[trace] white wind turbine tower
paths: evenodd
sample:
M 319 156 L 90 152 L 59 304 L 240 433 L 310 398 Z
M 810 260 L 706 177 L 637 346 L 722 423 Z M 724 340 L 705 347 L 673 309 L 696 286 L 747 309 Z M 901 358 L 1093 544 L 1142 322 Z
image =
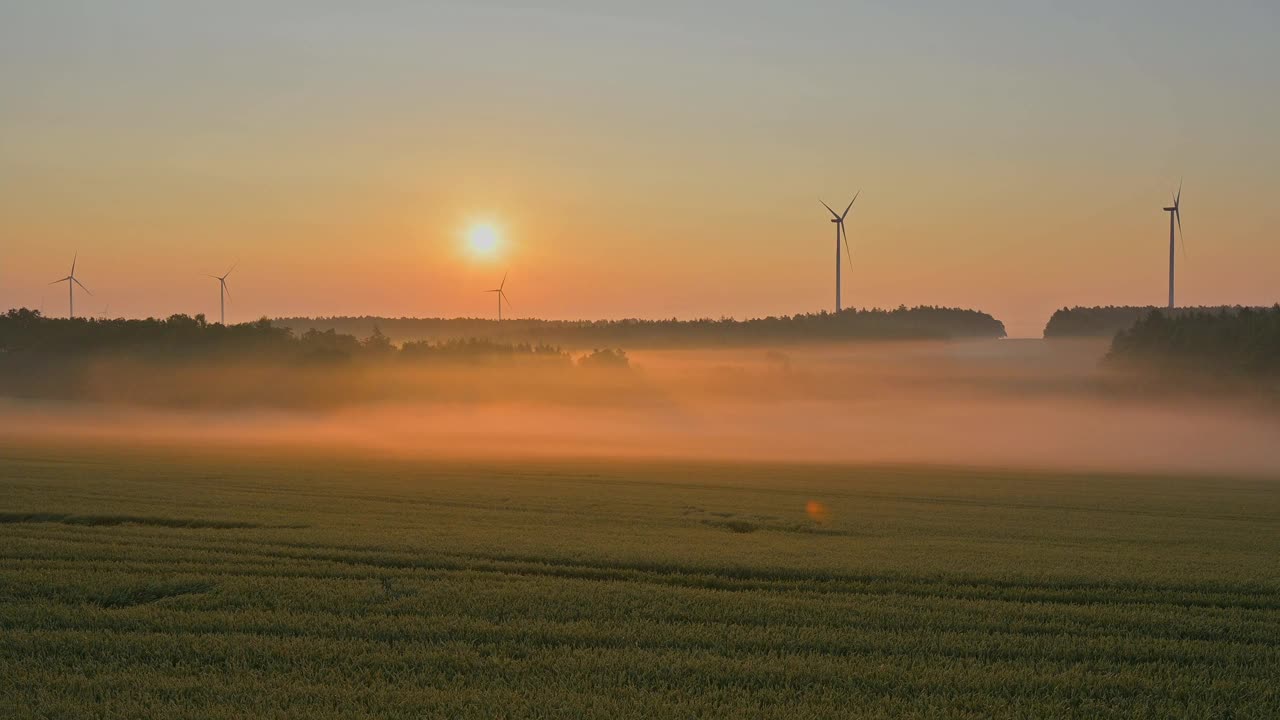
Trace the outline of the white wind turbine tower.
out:
M 820 201 L 832 215 L 831 223 L 836 224 L 836 276 L 835 291 L 836 301 L 835 308 L 837 314 L 841 311 L 841 241 L 843 235 L 846 254 L 848 255 L 850 266 L 852 272 L 852 261 L 844 223 L 845 219 L 860 193 L 860 189 L 846 208 L 843 214 L 838 214 L 828 205 L 824 201 Z
M 74 276 L 78 253 L 73 256 L 73 261 L 69 275 L 63 278 L 51 282 L 50 285 L 66 282 L 68 283 L 69 303 L 69 310 L 68 319 L 74 318 L 74 286 L 78 285 L 89 295 L 93 294 Z
M 505 282 L 509 273 L 504 273 L 504 276 L 499 288 L 485 291 L 486 292 L 497 293 L 498 317 L 498 322 L 501 322 L 502 318 L 502 305 L 505 300 L 509 308 L 511 305 L 504 292 Z
M 222 276 L 209 275 L 208 277 L 218 280 L 220 287 L 220 324 L 225 325 L 225 299 L 230 295 L 228 287 L 225 279 L 232 273 L 238 264 L 238 261 Z
M 1178 235 L 1182 235 L 1183 243 L 1183 252 L 1185 258 L 1185 237 L 1182 233 L 1180 217 L 1180 197 L 1182 186 L 1181 180 L 1178 189 L 1173 197 L 1173 205 L 1162 209 L 1170 214 L 1169 243 L 1169 274 L 1168 297 L 1168 309 L 1172 311 L 1175 307 L 1175 222 Z

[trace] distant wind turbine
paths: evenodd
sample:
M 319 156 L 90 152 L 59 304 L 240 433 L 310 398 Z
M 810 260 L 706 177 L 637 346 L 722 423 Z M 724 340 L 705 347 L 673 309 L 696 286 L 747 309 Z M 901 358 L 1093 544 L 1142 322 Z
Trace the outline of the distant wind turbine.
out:
M 74 286 L 78 285 L 89 295 L 93 294 L 74 276 L 78 253 L 73 256 L 73 261 L 69 275 L 63 278 L 51 282 L 50 285 L 66 282 L 68 283 L 69 303 L 69 319 L 74 317 Z
M 208 277 L 218 280 L 220 287 L 220 324 L 225 325 L 225 299 L 230 295 L 228 287 L 225 279 L 232 273 L 238 264 L 238 261 L 222 276 L 209 275 Z
M 511 307 L 509 300 L 505 294 L 504 288 L 508 273 L 504 273 L 504 276 L 499 288 L 485 291 L 486 292 L 497 293 L 498 317 L 498 322 L 501 322 L 502 318 L 502 306 L 504 301 L 507 303 L 508 307 Z
M 839 214 L 823 201 L 819 200 L 832 215 L 831 222 L 837 225 L 836 240 L 836 277 L 835 290 L 836 300 L 835 309 L 838 314 L 841 310 L 841 249 L 842 237 L 849 263 L 852 271 L 852 260 L 847 238 L 847 233 L 844 223 L 845 219 L 860 193 L 860 189 L 846 208 L 843 214 Z
M 1178 189 L 1173 196 L 1173 205 L 1162 209 L 1170 214 L 1169 247 L 1169 274 L 1168 297 L 1168 309 L 1173 310 L 1175 306 L 1175 222 L 1178 236 L 1182 234 L 1184 258 L 1185 256 L 1185 237 L 1182 233 L 1180 214 L 1180 198 L 1182 183 L 1180 179 Z

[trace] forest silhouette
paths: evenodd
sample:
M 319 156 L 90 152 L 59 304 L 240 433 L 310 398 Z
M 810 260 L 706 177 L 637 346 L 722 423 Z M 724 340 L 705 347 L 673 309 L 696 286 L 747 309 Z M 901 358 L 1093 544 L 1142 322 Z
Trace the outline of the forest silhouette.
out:
M 1170 315 L 1160 310 L 1153 311 L 1116 335 L 1107 358 L 1111 363 L 1141 367 L 1149 371 L 1189 373 L 1230 378 L 1251 378 L 1280 379 L 1280 304 L 1269 308 L 1240 308 L 1225 310 L 1187 310 Z
M 1083 337 L 1101 337 L 1112 338 L 1120 331 L 1129 329 L 1140 320 L 1157 311 L 1161 312 L 1167 317 L 1176 317 L 1189 313 L 1216 312 L 1232 312 L 1238 310 L 1239 306 L 1193 307 L 1168 309 L 1155 306 L 1108 306 L 1062 308 L 1056 311 L 1049 319 L 1043 331 L 1044 338 Z
M 739 320 L 733 318 L 682 320 L 653 320 L 633 319 L 582 321 L 527 319 L 506 319 L 500 322 L 475 318 L 410 318 L 360 317 L 280 318 L 273 323 L 302 334 L 310 330 L 331 330 L 356 336 L 366 336 L 375 326 L 398 340 L 434 340 L 464 337 L 486 338 L 501 342 L 547 343 L 572 348 L 611 346 L 630 349 L 649 348 L 705 347 L 806 342 L 836 342 L 854 340 L 927 340 L 1001 338 L 1006 336 L 1004 324 L 989 314 L 973 310 L 927 306 L 911 307 L 901 306 L 895 309 L 849 309 L 836 313 L 824 312 Z

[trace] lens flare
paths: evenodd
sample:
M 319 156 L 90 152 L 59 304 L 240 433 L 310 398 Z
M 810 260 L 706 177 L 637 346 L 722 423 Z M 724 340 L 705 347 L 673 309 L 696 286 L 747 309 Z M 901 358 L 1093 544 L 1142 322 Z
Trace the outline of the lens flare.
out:
M 819 525 L 828 525 L 830 520 L 830 515 L 826 506 L 818 501 L 811 500 L 806 503 L 806 513 L 813 522 Z

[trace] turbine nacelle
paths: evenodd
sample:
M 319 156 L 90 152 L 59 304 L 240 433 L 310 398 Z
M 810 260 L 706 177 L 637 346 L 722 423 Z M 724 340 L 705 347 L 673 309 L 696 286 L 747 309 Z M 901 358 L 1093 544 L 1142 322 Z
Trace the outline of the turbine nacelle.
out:
M 206 276 L 218 281 L 220 288 L 220 324 L 225 325 L 225 299 L 231 296 L 226 279 L 234 270 L 238 265 L 237 261 L 221 276 L 210 274 Z
M 1173 213 L 1178 220 L 1180 226 L 1180 198 L 1182 186 L 1182 181 L 1180 180 L 1178 188 L 1172 197 L 1173 202 L 1172 206 L 1166 207 L 1165 206 L 1164 211 Z
M 1163 208 L 1163 211 L 1171 213 L 1171 224 L 1176 224 L 1177 234 L 1181 240 L 1184 257 L 1186 253 L 1185 246 L 1185 239 L 1181 226 L 1180 199 L 1183 182 L 1180 180 L 1177 190 L 1172 195 L 1173 204 Z M 1173 238 L 1171 233 L 1171 243 Z
M 1182 187 L 1181 179 L 1177 188 L 1172 194 L 1172 205 L 1164 207 L 1162 210 L 1169 213 L 1169 258 L 1168 307 L 1171 311 L 1175 307 L 1175 247 L 1177 239 L 1181 238 L 1182 254 L 1186 257 L 1185 237 L 1181 225 L 1180 199 Z
M 833 218 L 830 222 L 837 223 L 843 223 L 854 203 L 860 194 L 860 189 L 850 202 L 843 213 L 838 213 L 823 201 L 819 201 L 831 214 Z
M 49 285 L 58 284 L 64 282 L 68 282 L 68 299 L 69 303 L 68 318 L 74 318 L 74 292 L 75 286 L 79 286 L 86 294 L 94 295 L 74 274 L 78 258 L 78 252 L 74 256 L 69 275 L 63 278 L 50 282 Z
M 850 267 L 852 271 L 852 258 L 847 237 L 847 231 L 843 223 L 860 194 L 860 189 L 847 206 L 843 213 L 838 213 L 823 201 L 819 201 L 830 213 L 832 217 L 830 221 L 837 226 L 836 233 L 836 309 L 837 313 L 841 310 L 840 292 L 841 287 L 840 274 L 840 247 L 843 242 Z
M 498 318 L 500 322 L 502 318 L 502 306 L 505 301 L 508 308 L 512 307 L 508 297 L 506 295 L 504 289 L 508 273 L 504 273 L 504 277 L 498 288 L 487 290 L 483 292 L 497 294 L 498 312 Z

